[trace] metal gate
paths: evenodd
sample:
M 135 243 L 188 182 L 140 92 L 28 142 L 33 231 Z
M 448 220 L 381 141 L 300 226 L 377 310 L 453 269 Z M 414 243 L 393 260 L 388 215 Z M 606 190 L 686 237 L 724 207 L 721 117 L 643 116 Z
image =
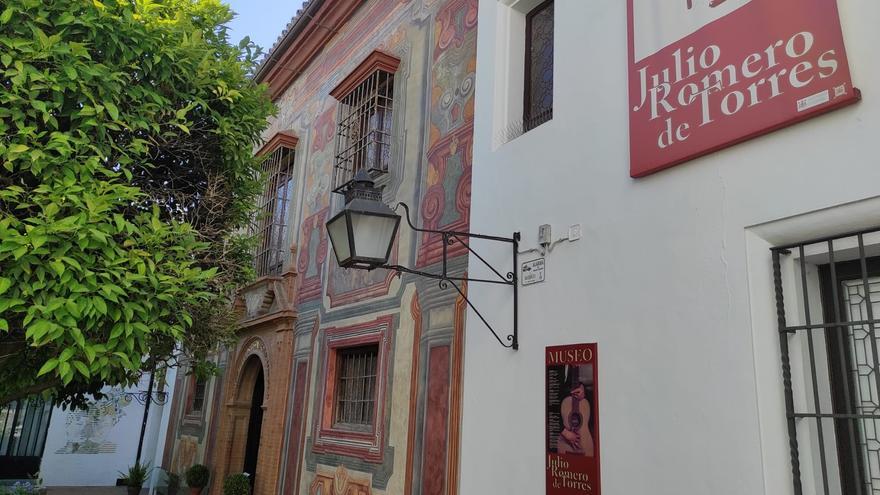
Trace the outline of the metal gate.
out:
M 44 448 L 53 405 L 51 401 L 45 401 L 41 399 L 29 399 L 10 403 L 0 407 L 0 479 L 25 479 L 38 472 Z

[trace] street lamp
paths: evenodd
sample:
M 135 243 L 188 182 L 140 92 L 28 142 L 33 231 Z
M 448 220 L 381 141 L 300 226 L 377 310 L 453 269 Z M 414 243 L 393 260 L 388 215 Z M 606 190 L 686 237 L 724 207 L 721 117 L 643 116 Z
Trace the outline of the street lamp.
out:
M 364 170 L 360 170 L 355 176 L 353 182 L 345 192 L 346 204 L 342 211 L 326 223 L 326 227 L 339 265 L 344 268 L 355 268 L 371 270 L 387 264 L 400 221 L 400 216 L 381 201 L 381 191 L 374 186 L 374 182 Z
M 372 270 L 379 268 L 435 279 L 443 290 L 452 286 L 503 346 L 514 350 L 518 349 L 518 295 L 517 260 L 520 235 L 518 231 L 509 238 L 457 231 L 446 231 L 416 228 L 412 223 L 408 206 L 401 202 L 393 210 L 382 202 L 381 193 L 365 170 L 361 170 L 356 173 L 352 182 L 344 192 L 346 204 L 342 211 L 327 222 L 326 227 L 339 267 L 346 268 Z M 442 261 L 440 273 L 427 272 L 388 263 L 400 222 L 401 216 L 396 213 L 397 207 L 402 207 L 406 213 L 406 222 L 415 232 L 437 234 L 442 237 Z M 462 282 L 476 282 L 511 286 L 513 290 L 513 329 L 503 340 L 467 297 Z M 459 243 L 491 270 L 494 276 L 490 278 L 472 278 L 453 275 L 448 272 L 448 247 Z M 513 269 L 503 274 L 472 249 L 468 240 L 473 238 L 510 244 L 513 258 Z

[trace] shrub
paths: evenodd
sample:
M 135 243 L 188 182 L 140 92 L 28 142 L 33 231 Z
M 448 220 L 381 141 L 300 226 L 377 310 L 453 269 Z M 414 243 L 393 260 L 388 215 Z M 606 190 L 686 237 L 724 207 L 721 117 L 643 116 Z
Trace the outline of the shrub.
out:
M 250 481 L 248 475 L 243 473 L 228 476 L 224 482 L 223 489 L 223 495 L 250 495 L 251 491 L 250 486 Z
M 41 493 L 41 489 L 30 482 L 17 482 L 11 486 L 0 486 L 0 495 L 29 495 Z
M 194 488 L 202 488 L 207 485 L 209 476 L 209 471 L 207 467 L 201 464 L 195 464 L 186 471 L 186 481 L 188 486 Z
M 166 471 L 165 473 L 167 480 L 167 485 L 169 489 L 177 490 L 180 486 L 180 475 L 175 473 L 171 471 Z
M 151 471 L 149 463 L 143 464 L 137 462 L 130 467 L 126 473 L 120 472 L 125 482 L 126 486 L 133 487 L 142 487 L 146 481 Z

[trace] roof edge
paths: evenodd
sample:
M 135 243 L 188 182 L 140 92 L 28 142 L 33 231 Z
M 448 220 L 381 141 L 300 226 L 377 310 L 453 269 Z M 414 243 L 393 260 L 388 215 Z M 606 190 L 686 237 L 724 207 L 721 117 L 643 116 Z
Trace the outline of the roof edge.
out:
M 280 97 L 290 84 L 323 49 L 326 44 L 351 17 L 358 8 L 363 4 L 365 0 L 311 0 L 297 13 L 257 70 L 254 76 L 256 83 L 268 83 L 270 96 L 273 101 Z

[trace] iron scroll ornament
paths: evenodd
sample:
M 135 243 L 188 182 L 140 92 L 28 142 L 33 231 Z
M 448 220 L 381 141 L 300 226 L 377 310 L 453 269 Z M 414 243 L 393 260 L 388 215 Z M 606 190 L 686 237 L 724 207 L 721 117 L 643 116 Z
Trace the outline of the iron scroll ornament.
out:
M 441 273 L 433 273 L 417 270 L 399 265 L 384 265 L 377 267 L 395 271 L 399 274 L 408 273 L 437 280 L 440 288 L 445 290 L 452 286 L 503 347 L 515 350 L 519 348 L 518 333 L 518 278 L 516 272 L 518 257 L 519 242 L 521 237 L 519 232 L 515 232 L 510 238 L 457 231 L 446 231 L 420 228 L 415 226 L 411 220 L 409 206 L 400 201 L 393 209 L 396 213 L 399 207 L 404 209 L 406 222 L 413 231 L 422 233 L 439 234 L 442 238 L 442 258 Z M 502 338 L 494 328 L 468 298 L 461 284 L 473 282 L 512 286 L 513 290 L 513 319 L 511 332 Z M 459 243 L 490 269 L 494 277 L 490 278 L 473 278 L 450 275 L 448 271 L 448 255 L 449 247 Z M 504 274 L 491 265 L 485 258 L 471 248 L 466 239 L 478 239 L 511 244 L 513 260 L 512 270 Z
M 149 401 L 156 405 L 165 405 L 167 402 L 168 396 L 167 392 L 144 391 L 130 392 L 126 392 L 122 393 L 122 396 L 134 400 L 141 405 L 145 405 L 147 401 Z

